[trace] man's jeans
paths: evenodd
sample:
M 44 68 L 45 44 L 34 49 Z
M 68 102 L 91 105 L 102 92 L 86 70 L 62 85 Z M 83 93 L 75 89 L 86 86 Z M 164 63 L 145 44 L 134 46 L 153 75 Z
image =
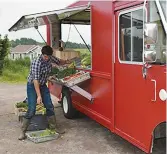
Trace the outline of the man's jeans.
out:
M 28 105 L 28 110 L 25 116 L 26 119 L 30 119 L 35 115 L 36 107 L 37 100 L 37 96 L 34 85 L 33 83 L 27 83 L 27 89 Z M 50 93 L 48 87 L 46 85 L 46 84 L 42 86 L 40 86 L 40 90 L 43 104 L 44 104 L 44 106 L 46 109 L 46 116 L 51 116 L 55 114 L 54 111 L 54 107 L 52 103 Z

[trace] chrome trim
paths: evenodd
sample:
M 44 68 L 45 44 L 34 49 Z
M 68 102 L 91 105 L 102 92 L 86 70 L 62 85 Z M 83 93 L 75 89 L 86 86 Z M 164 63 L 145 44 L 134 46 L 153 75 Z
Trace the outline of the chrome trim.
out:
M 92 22 L 93 24 L 92 19 L 92 7 L 91 2 L 89 2 L 90 12 L 90 25 L 91 33 L 90 31 L 91 35 L 91 45 L 90 43 L 91 47 L 91 68 L 88 70 L 92 70 L 92 64 L 93 66 L 92 60 L 93 62 L 92 57 L 93 57 L 92 54 L 93 53 L 92 50 L 93 52 L 92 47 L 92 41 L 93 43 L 92 38 L 93 38 L 92 35 Z
M 155 86 L 154 95 L 154 99 L 150 101 L 154 101 L 155 103 L 156 99 L 156 84 L 157 86 L 156 81 L 157 80 L 151 79 L 152 83 L 153 81 Z
M 133 38 L 132 40 L 133 29 L 131 29 L 131 49 L 132 50 L 131 53 L 131 62 L 133 62 L 133 49 L 132 51 L 133 47 Z M 133 21 L 132 16 L 133 15 L 131 11 L 131 28 L 132 28 L 133 23 L 132 19 Z
M 146 1 L 148 0 L 145 0 L 143 9 L 143 51 L 142 55 L 143 63 L 144 65 L 144 57 L 145 43 L 144 44 L 145 39 L 144 38 L 145 38 L 144 34 L 144 30 L 145 24 L 147 21 L 147 13 L 148 14 L 146 6 Z M 144 20 L 145 18 L 146 20 L 146 21 Z M 145 12 L 146 14 L 144 14 Z
M 111 52 L 113 53 L 112 55 L 113 57 L 112 58 L 115 65 L 115 61 L 116 49 L 116 43 L 115 45 L 116 41 L 115 39 L 116 33 L 115 33 L 114 33 L 112 37 L 114 43 L 113 50 L 115 50 Z M 115 32 L 116 26 L 115 27 L 116 21 L 115 23 L 116 19 L 116 15 L 114 13 L 113 17 L 114 17 L 113 21 L 114 25 L 113 23 L 114 31 Z M 112 42 L 111 43 L 112 45 Z
M 79 9 L 88 9 L 89 8 L 89 4 L 85 5 L 82 5 L 73 7 L 69 7 L 57 10 L 43 12 L 27 15 L 23 16 L 26 18 L 24 19 L 35 18 L 36 18 L 49 15 L 54 14 L 61 14 L 61 13 L 65 11 L 63 10 L 69 10 L 71 13 L 71 11 L 75 11 Z
M 93 94 L 91 94 L 83 89 L 76 85 L 75 85 L 71 87 L 68 87 L 81 95 L 86 98 L 87 98 L 92 104 L 94 99 L 92 95 Z
M 143 6 L 139 6 L 141 7 L 138 7 L 130 9 L 123 11 L 120 12 L 118 16 L 118 59 L 119 63 L 124 64 L 140 65 L 143 65 L 143 62 L 138 62 L 128 61 L 124 61 L 120 60 L 120 56 L 119 51 L 120 48 L 119 43 L 119 35 L 120 29 L 119 25 L 120 21 L 120 16 L 123 14 L 132 12 L 131 13 L 134 11 L 139 10 L 143 8 Z

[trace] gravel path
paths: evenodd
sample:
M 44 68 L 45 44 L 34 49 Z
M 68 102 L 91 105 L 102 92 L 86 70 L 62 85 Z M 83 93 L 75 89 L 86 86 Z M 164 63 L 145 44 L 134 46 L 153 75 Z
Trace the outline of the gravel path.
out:
M 17 138 L 19 134 L 20 123 L 19 123 L 17 118 L 14 114 L 14 103 L 20 101 L 24 99 L 26 95 L 26 89 L 25 85 L 20 85 L 8 84 L 0 83 L 0 154 L 145 154 L 143 152 L 131 144 L 120 137 L 116 135 L 111 133 L 111 132 L 94 121 L 83 115 L 78 118 L 73 120 L 69 120 L 64 118 L 61 107 L 56 102 L 53 96 L 53 101 L 56 107 L 57 105 L 56 111 L 56 115 L 59 123 L 65 128 L 66 132 L 63 136 L 57 140 L 52 141 L 38 144 L 35 144 L 27 140 L 23 141 L 18 141 Z M 165 139 L 157 140 L 153 150 L 153 154 L 165 154 Z

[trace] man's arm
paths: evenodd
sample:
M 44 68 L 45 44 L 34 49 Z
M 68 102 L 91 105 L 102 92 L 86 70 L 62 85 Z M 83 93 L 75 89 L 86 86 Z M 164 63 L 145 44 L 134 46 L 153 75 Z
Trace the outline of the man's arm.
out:
M 68 60 L 63 60 L 53 56 L 51 56 L 51 61 L 52 63 L 56 63 L 58 65 L 62 65 L 68 64 L 72 63 Z
M 54 64 L 60 65 L 60 59 L 56 57 L 52 56 L 51 57 L 51 63 L 56 63 Z
M 63 65 L 67 64 L 67 60 L 64 60 L 60 59 L 60 65 Z
M 39 81 L 40 77 L 40 64 L 37 60 L 36 63 L 35 61 L 33 65 L 32 68 L 33 66 L 32 71 L 34 78 L 33 82 L 34 84 L 35 89 L 37 96 L 37 104 L 38 104 L 42 103 L 42 99 L 40 91 Z
M 42 103 L 42 99 L 40 91 L 39 84 L 38 80 L 33 80 L 35 89 L 37 94 L 37 104 L 41 104 Z

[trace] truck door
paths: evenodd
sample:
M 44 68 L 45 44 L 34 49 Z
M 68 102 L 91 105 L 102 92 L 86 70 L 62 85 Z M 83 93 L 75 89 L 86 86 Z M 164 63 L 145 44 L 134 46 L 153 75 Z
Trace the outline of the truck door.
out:
M 151 67 L 147 69 L 147 75 L 145 79 L 142 72 L 143 68 L 143 46 L 144 42 L 143 35 L 143 7 L 136 7 L 136 8 L 119 11 L 115 14 L 116 19 L 115 26 L 115 37 L 116 41 L 115 54 L 115 70 L 114 75 L 115 81 L 114 90 L 115 94 L 114 109 L 114 118 L 115 132 L 142 149 L 146 152 L 150 152 L 151 147 L 152 143 L 153 133 L 156 126 L 165 121 L 166 113 L 165 109 L 166 109 L 165 101 L 160 98 L 160 94 L 161 90 L 165 89 L 166 81 L 165 72 L 165 65 L 156 62 L 150 65 Z M 160 37 L 157 43 L 158 49 L 157 47 L 156 52 L 160 52 L 163 46 L 159 43 Z M 162 35 L 162 26 L 160 26 L 161 22 L 157 22 L 159 26 L 159 29 L 158 33 Z
M 154 82 L 150 80 L 144 80 L 142 74 L 143 60 L 142 56 L 143 48 L 143 11 L 142 7 L 137 7 L 139 8 L 135 8 L 117 12 L 116 15 L 116 41 L 115 64 L 115 77 L 114 75 L 115 81 L 115 131 L 122 136 L 135 144 L 146 142 L 143 136 L 143 129 L 147 121 L 146 118 L 149 111 L 149 107 L 151 99 L 154 99 L 154 91 L 153 93 L 154 86 Z M 142 143 L 140 146 L 142 147 Z

